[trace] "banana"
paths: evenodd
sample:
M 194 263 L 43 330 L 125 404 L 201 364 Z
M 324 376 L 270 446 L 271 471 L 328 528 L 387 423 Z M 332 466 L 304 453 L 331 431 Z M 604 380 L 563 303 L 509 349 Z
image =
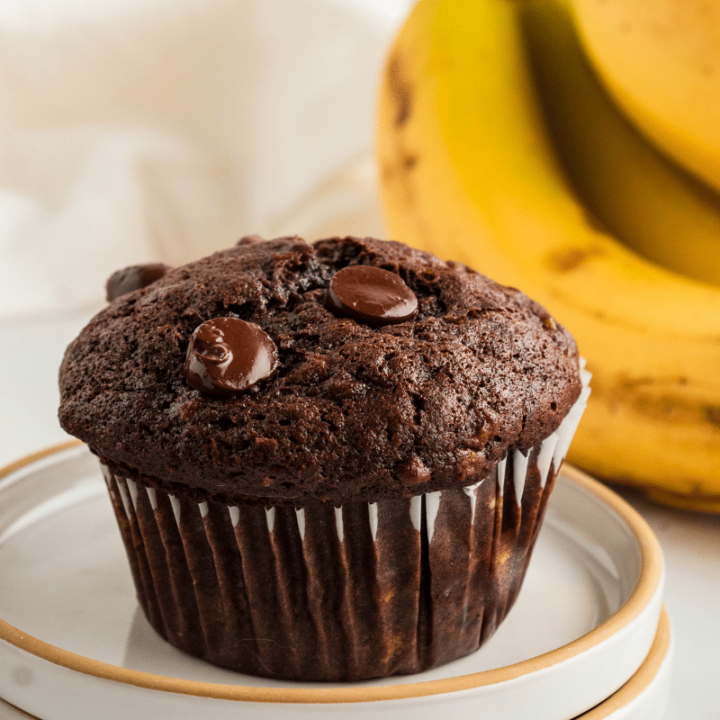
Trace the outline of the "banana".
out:
M 531 3 L 522 14 L 521 26 L 535 81 L 554 147 L 573 186 L 585 205 L 608 230 L 635 251 L 665 267 L 701 280 L 720 285 L 720 197 L 694 177 L 658 152 L 618 110 L 595 75 L 578 40 L 569 7 L 563 1 L 538 5 Z
M 593 394 L 573 444 L 569 460 L 600 477 L 646 489 L 654 497 L 683 507 L 720 512 L 720 321 L 720 289 L 684 277 L 645 260 L 600 226 L 570 184 L 548 128 L 527 43 L 528 23 L 555 22 L 560 5 L 552 0 L 420 0 L 393 44 L 383 76 L 378 105 L 377 145 L 382 203 L 391 237 L 463 262 L 506 284 L 517 286 L 547 307 L 574 335 L 593 375 Z
M 716 190 L 720 190 L 720 45 L 720 4 L 705 0 L 572 0 L 584 45 L 614 98 L 638 127 L 672 158 L 692 171 Z

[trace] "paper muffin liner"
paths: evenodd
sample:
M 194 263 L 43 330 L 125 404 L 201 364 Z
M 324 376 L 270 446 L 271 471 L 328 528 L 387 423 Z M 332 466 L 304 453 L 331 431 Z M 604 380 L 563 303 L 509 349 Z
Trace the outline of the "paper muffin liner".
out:
M 487 478 L 474 485 L 447 489 L 410 498 L 347 503 L 341 507 L 318 503 L 301 507 L 199 503 L 147 487 L 103 469 L 128 556 L 141 608 L 156 631 L 175 647 L 220 666 L 251 674 L 284 679 L 342 681 L 420 672 L 475 651 L 493 634 L 517 598 L 554 482 L 589 395 L 589 374 L 583 370 L 583 393 L 557 431 L 532 451 L 512 451 Z

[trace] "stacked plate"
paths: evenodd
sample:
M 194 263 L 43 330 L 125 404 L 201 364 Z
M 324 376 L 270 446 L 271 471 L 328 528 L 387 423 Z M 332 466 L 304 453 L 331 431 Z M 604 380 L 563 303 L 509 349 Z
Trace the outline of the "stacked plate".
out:
M 292 683 L 244 676 L 207 665 L 172 649 L 149 628 L 137 605 L 130 575 L 97 461 L 83 446 L 72 443 L 25 459 L 0 472 L 0 699 L 0 719 L 36 717 L 46 720 L 83 720 L 149 717 L 159 720 L 254 718 L 278 720 L 306 717 L 363 717 L 422 720 L 441 716 L 490 718 L 494 720 L 655 719 L 660 717 L 667 696 L 672 650 L 670 626 L 662 605 L 663 563 L 659 544 L 642 518 L 613 492 L 573 468 L 565 468 L 558 480 L 520 597 L 507 619 L 489 643 L 472 655 L 419 675 L 353 684 Z

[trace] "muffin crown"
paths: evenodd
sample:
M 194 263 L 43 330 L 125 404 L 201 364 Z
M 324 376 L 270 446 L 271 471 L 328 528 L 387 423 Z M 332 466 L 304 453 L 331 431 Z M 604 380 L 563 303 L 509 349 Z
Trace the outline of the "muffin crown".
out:
M 581 392 L 575 341 L 544 309 L 517 290 L 504 287 L 463 266 L 394 242 L 346 237 L 322 240 L 310 245 L 295 236 L 268 241 L 245 237 L 234 247 L 182 267 L 170 269 L 149 284 L 116 297 L 69 345 L 60 372 L 60 421 L 65 430 L 81 439 L 116 473 L 171 492 L 180 489 L 187 496 L 224 502 L 331 503 L 405 496 L 481 481 L 510 449 L 534 448 L 557 428 Z M 191 339 L 202 324 L 220 318 L 240 319 L 274 344 L 273 371 L 218 392 L 188 381 L 185 369 L 192 359 Z M 376 320 L 367 300 L 355 311 L 347 276 L 354 282 L 383 282 L 381 311 L 393 321 Z M 239 341 L 229 349 L 203 349 L 199 359 L 218 376 L 224 352 L 242 360 L 243 346 Z M 400 278 L 401 284 L 373 272 L 345 272 L 330 294 L 331 281 L 339 271 L 356 266 L 378 267 Z

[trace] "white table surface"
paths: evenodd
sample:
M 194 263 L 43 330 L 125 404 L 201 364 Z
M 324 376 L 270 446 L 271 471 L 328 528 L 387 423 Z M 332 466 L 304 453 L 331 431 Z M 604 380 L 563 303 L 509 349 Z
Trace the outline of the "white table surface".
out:
M 718 720 L 720 714 L 720 516 L 695 514 L 651 504 L 638 494 L 621 490 L 622 495 L 644 516 L 656 533 L 664 550 L 667 568 L 665 596 L 675 635 L 675 658 L 669 706 L 661 720 Z M 57 422 L 56 411 L 58 401 L 57 372 L 65 347 L 93 313 L 92 307 L 64 314 L 0 321 L 0 466 L 67 439 Z

